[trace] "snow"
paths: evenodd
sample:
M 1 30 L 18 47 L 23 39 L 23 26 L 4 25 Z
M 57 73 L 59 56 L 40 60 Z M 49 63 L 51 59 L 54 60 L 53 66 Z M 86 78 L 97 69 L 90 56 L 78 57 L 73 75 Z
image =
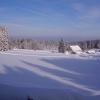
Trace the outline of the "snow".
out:
M 77 45 L 71 45 L 70 47 L 72 50 L 73 51 L 76 53 L 82 53 L 82 49 Z
M 95 54 L 95 50 L 93 49 L 89 50 L 88 49 L 88 53 L 93 54 Z
M 36 99 L 34 100 L 66 100 L 66 99 L 71 97 L 72 98 L 67 100 L 78 100 L 74 98 L 76 97 L 79 98 L 83 100 L 100 100 L 100 60 L 99 56 L 100 54 L 89 56 L 83 57 L 83 56 L 68 54 L 70 55 L 67 55 L 59 53 L 53 53 L 49 51 L 35 50 L 37 51 L 31 50 L 23 50 L 15 49 L 15 50 L 3 52 L 0 52 L 0 88 L 1 86 L 0 94 L 0 100 L 8 100 L 11 99 L 12 93 L 13 95 L 12 99 L 14 100 L 15 96 L 22 96 L 23 100 L 27 100 L 25 98 L 29 95 L 30 95 Z M 5 99 L 5 95 L 7 98 Z M 4 92 L 7 91 L 9 92 Z M 22 99 L 17 99 L 20 100 Z
M 65 55 L 69 55 L 70 53 L 67 51 L 65 51 Z

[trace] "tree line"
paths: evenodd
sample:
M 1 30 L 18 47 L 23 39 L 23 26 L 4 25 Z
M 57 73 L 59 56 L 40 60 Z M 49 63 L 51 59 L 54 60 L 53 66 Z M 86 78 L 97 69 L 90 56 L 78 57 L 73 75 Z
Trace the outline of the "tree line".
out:
M 95 48 L 96 49 L 100 49 L 100 40 L 92 40 L 82 41 L 68 42 L 64 41 L 63 39 L 59 40 L 41 40 L 27 39 L 20 39 L 10 38 L 9 41 L 9 49 L 17 48 L 20 49 L 26 49 L 41 50 L 53 50 L 58 51 L 63 53 L 67 50 L 68 52 L 70 49 L 70 45 L 79 45 L 82 49 L 83 50 L 87 50 Z
M 94 49 L 92 48 L 96 49 L 100 49 L 100 40 L 85 40 L 87 41 L 82 41 L 72 42 L 69 44 L 74 45 L 79 45 L 83 51 L 84 50 Z
M 54 40 L 41 40 L 27 39 L 19 39 L 13 38 L 9 38 L 9 49 L 17 48 L 20 49 L 27 49 L 40 50 L 57 50 L 58 44 L 58 42 Z

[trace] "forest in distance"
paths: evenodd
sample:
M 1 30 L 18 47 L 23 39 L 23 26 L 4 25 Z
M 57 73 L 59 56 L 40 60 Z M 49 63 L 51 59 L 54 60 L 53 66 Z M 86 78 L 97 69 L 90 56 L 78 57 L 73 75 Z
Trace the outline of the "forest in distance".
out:
M 9 49 L 15 49 L 13 48 L 22 49 L 29 49 L 33 50 L 31 49 L 36 50 L 58 50 L 59 42 L 62 40 L 63 40 L 64 44 L 66 50 L 69 50 L 70 45 L 79 45 L 80 46 L 82 50 L 96 49 L 100 49 L 100 39 L 94 40 L 89 40 L 79 41 L 75 41 L 71 42 L 65 41 L 63 39 L 57 40 L 39 40 L 31 39 L 17 38 L 9 38 Z

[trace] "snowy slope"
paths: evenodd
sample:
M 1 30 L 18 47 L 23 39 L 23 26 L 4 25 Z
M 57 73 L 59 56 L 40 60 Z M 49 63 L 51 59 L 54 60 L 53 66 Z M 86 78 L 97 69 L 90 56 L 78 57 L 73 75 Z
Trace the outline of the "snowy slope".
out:
M 33 96 L 36 100 L 67 100 L 65 99 L 72 100 L 78 100 L 76 99 L 83 100 L 90 100 L 88 99 L 95 100 L 100 100 L 100 58 L 98 57 L 92 56 L 86 57 L 82 57 L 75 55 L 69 55 L 67 56 L 63 54 L 53 53 L 52 53 L 48 51 L 42 51 L 24 50 L 12 50 L 14 51 L 0 52 L 0 88 L 1 86 L 0 94 L 0 98 L 3 100 L 8 100 L 12 98 L 16 100 L 16 96 L 21 99 L 22 96 L 23 100 L 29 95 Z

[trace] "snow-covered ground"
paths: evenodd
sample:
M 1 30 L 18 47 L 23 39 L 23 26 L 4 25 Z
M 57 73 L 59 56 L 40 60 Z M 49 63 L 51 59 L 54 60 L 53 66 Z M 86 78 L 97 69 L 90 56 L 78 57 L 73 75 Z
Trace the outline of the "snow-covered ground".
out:
M 26 100 L 27 95 L 28 96 L 32 96 L 35 100 L 100 100 L 100 54 L 98 53 L 91 55 L 83 56 L 85 55 L 72 55 L 70 54 L 68 55 L 56 53 L 53 53 L 49 51 L 43 51 L 23 50 L 19 50 L 15 50 L 3 52 L 0 52 L 0 100 Z

